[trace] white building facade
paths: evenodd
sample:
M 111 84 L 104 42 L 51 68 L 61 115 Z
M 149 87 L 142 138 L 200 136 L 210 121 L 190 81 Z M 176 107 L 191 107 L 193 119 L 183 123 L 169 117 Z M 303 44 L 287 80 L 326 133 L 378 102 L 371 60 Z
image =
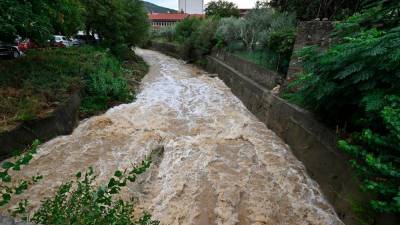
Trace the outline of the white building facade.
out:
M 193 14 L 203 14 L 204 12 L 204 0 L 179 0 L 179 11 L 183 11 L 184 13 Z

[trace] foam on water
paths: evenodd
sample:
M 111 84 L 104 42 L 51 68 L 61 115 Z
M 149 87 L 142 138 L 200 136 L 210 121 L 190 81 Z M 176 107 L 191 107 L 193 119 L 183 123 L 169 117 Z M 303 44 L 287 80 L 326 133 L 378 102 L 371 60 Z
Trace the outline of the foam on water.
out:
M 137 54 L 141 55 L 152 67 L 145 79 L 135 102 L 115 107 L 103 115 L 91 118 L 82 122 L 72 135 L 59 137 L 42 145 L 30 165 L 21 170 L 21 178 L 29 177 L 38 173 L 44 175 L 44 179 L 39 183 L 29 188 L 28 192 L 13 200 L 14 204 L 20 199 L 27 198 L 31 199 L 31 210 L 35 209 L 44 197 L 51 196 L 61 183 L 70 180 L 77 171 L 83 171 L 91 165 L 98 174 L 97 183 L 102 183 L 109 179 L 116 169 L 124 169 L 139 162 L 155 148 L 163 146 L 164 151 L 137 183 L 129 186 L 123 191 L 122 198 L 136 197 L 137 201 L 137 211 L 146 210 L 163 224 L 267 224 L 336 225 L 343 224 L 322 195 L 316 183 L 306 174 L 304 166 L 294 157 L 289 148 L 281 139 L 255 118 L 231 92 L 229 88 L 218 78 L 211 78 L 204 72 L 187 65 L 183 62 L 152 51 L 137 49 Z

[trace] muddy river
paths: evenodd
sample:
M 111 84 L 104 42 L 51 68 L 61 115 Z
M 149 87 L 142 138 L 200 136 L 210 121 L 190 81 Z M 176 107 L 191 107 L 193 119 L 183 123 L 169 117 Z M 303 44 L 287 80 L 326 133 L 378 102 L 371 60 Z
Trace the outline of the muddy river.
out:
M 72 135 L 59 137 L 43 144 L 29 166 L 22 169 L 20 178 L 33 176 L 39 173 L 44 176 L 43 180 L 29 188 L 22 196 L 13 199 L 13 204 L 24 198 L 30 199 L 32 210 L 40 204 L 40 200 L 47 196 L 51 196 L 60 184 L 72 179 L 77 171 L 84 171 L 92 165 L 98 176 L 97 183 L 105 183 L 116 169 L 124 169 L 136 164 L 158 147 L 164 147 L 164 151 L 153 163 L 150 170 L 143 175 L 138 183 L 130 185 L 123 190 L 123 197 L 136 197 L 138 211 L 144 210 L 148 211 L 163 224 L 186 224 L 201 225 L 216 224 L 321 225 L 334 225 L 343 224 L 322 194 L 318 186 L 306 173 L 304 166 L 296 159 L 287 145 L 245 108 L 243 104 L 220 79 L 211 77 L 205 72 L 188 65 L 183 62 L 153 51 L 138 49 L 137 54 L 143 57 L 151 66 L 149 74 L 145 77 L 135 102 L 114 107 L 104 114 L 81 122 Z

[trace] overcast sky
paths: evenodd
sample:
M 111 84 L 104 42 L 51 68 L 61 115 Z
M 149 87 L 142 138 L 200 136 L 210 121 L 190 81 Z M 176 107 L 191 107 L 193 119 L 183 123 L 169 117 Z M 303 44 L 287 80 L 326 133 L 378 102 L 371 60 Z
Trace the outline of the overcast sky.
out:
M 178 9 L 178 0 L 147 0 L 145 1 L 151 2 L 158 5 L 169 8 L 174 9 Z M 238 5 L 239 8 L 251 8 L 255 6 L 255 4 L 256 0 L 228 0 Z M 213 0 L 204 0 L 205 4 Z

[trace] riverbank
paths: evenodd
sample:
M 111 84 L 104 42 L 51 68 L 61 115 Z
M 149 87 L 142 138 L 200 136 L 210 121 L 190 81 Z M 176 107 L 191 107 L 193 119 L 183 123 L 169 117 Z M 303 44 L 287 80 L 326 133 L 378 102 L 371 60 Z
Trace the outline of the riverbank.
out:
M 2 75 L 0 79 L 0 141 L 2 145 L 2 154 L 31 143 L 36 138 L 45 141 L 55 136 L 70 133 L 79 120 L 103 112 L 107 109 L 116 105 L 132 101 L 141 78 L 147 73 L 148 67 L 143 60 L 132 52 L 123 56 L 122 60 L 117 59 L 105 49 L 92 47 L 81 47 L 79 48 L 35 50 L 28 52 L 27 56 L 17 60 L 6 60 L 0 61 L 0 70 Z M 53 127 L 63 128 L 54 131 Z M 52 134 L 43 134 L 47 130 Z M 55 119 L 48 119 L 55 116 Z M 22 134 L 27 132 L 27 136 Z M 10 141 L 2 139 L 10 139 Z

